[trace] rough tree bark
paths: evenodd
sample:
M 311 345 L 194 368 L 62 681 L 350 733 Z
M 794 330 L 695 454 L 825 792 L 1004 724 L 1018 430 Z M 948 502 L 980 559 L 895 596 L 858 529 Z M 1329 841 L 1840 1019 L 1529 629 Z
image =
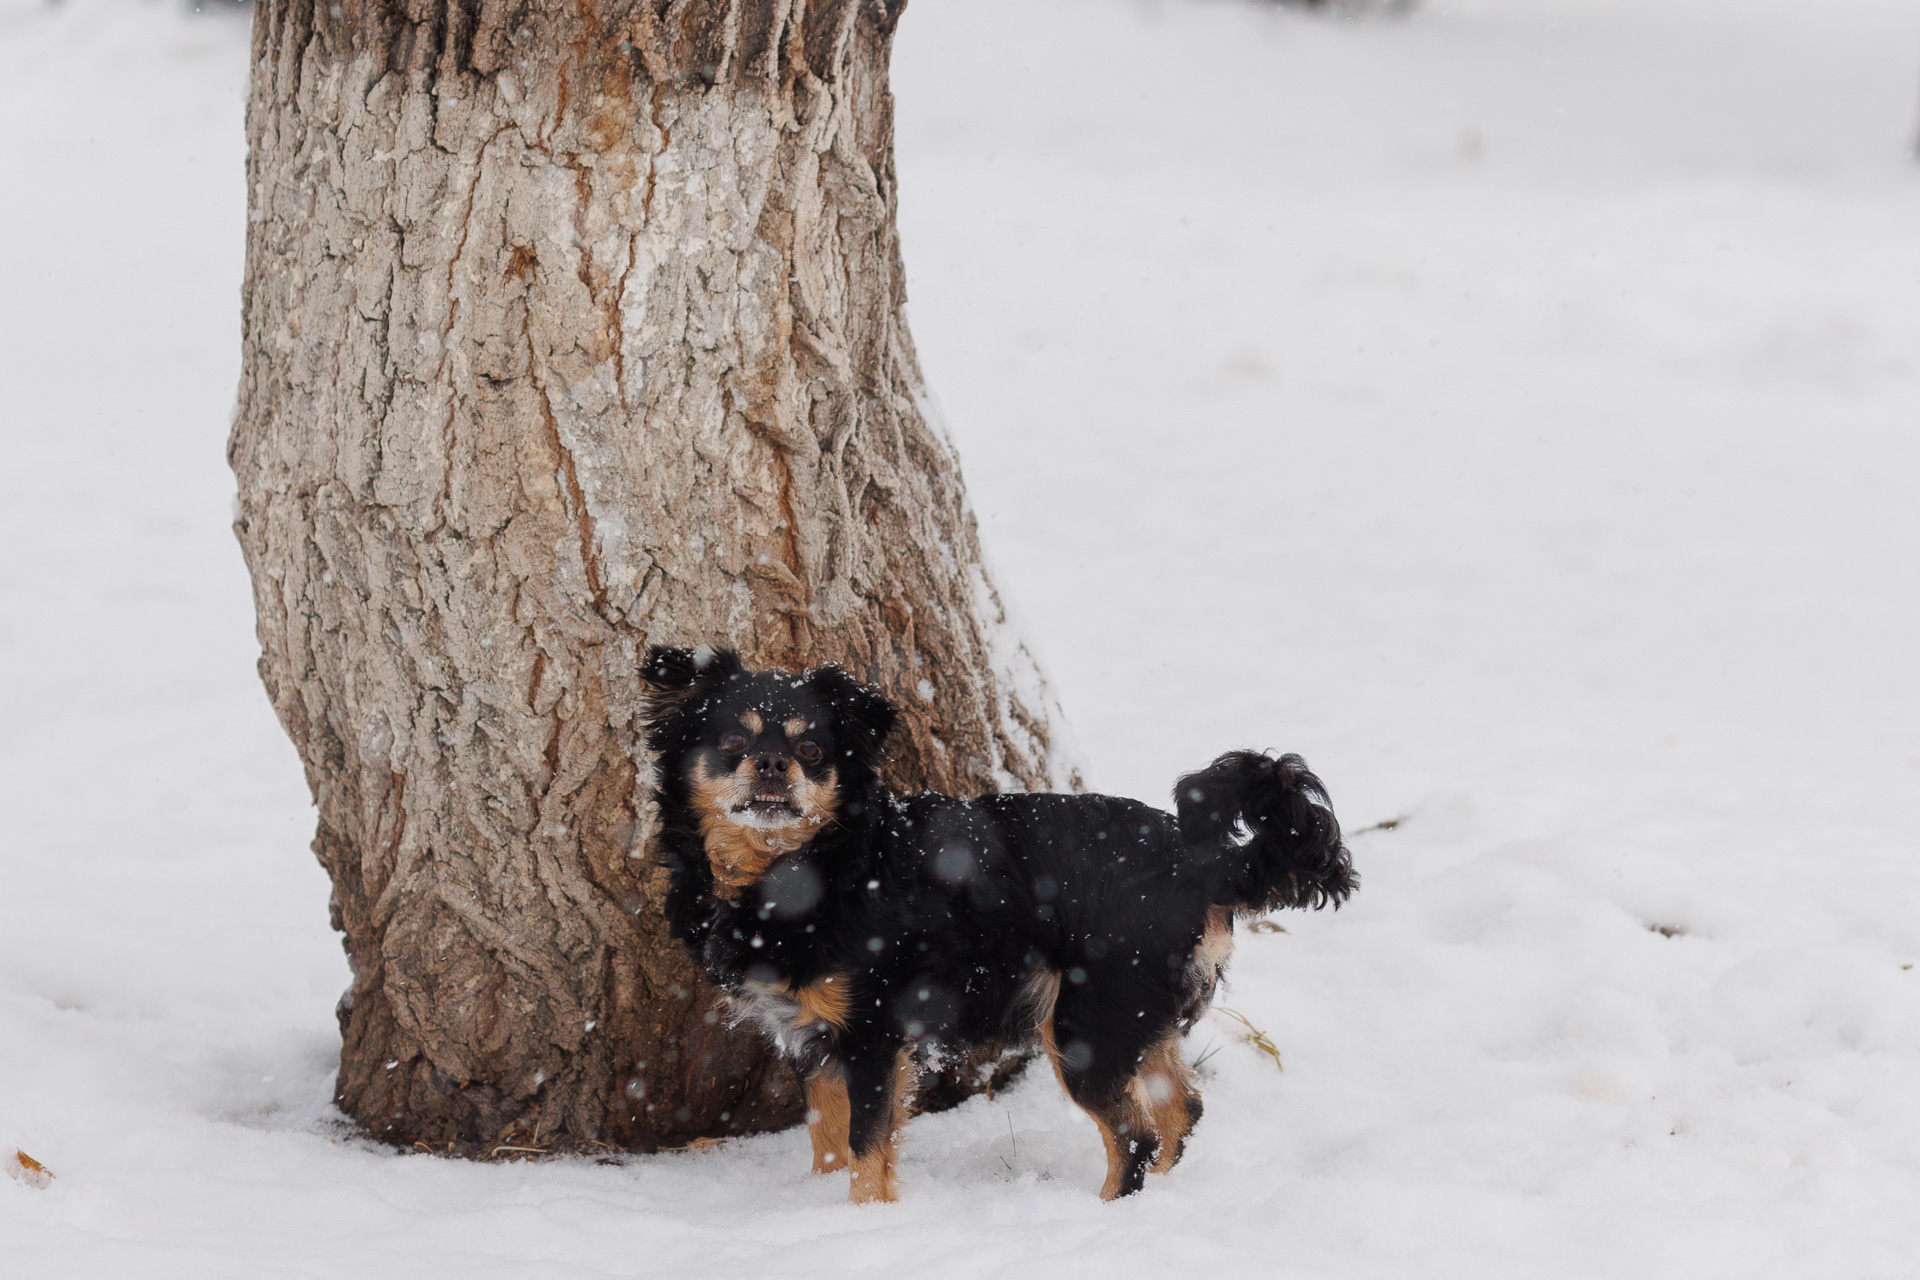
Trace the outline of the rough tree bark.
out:
M 646 642 L 732 641 L 755 661 L 797 667 L 835 660 L 891 691 L 907 711 L 889 766 L 894 783 L 962 792 L 1063 785 L 1054 709 L 1034 662 L 1006 628 L 949 445 L 930 416 L 903 315 L 887 65 L 901 0 L 263 0 L 254 17 L 243 380 L 229 454 L 240 487 L 236 527 L 255 586 L 263 682 L 303 761 L 320 818 L 315 843 L 355 976 L 343 1002 L 339 1105 L 378 1136 L 474 1151 L 507 1136 L 644 1149 L 793 1122 L 798 1090 L 749 1033 L 729 1031 L 661 926 L 662 873 L 646 859 L 648 770 L 637 731 L 637 658 Z

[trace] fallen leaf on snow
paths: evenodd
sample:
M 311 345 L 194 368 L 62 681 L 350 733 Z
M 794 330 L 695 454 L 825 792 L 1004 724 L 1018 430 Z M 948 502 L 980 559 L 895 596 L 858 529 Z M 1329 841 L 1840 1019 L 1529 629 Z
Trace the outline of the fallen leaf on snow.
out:
M 54 1176 L 45 1166 L 24 1152 L 16 1149 L 13 1155 L 0 1162 L 0 1167 L 12 1178 L 34 1188 L 43 1189 L 49 1186 Z

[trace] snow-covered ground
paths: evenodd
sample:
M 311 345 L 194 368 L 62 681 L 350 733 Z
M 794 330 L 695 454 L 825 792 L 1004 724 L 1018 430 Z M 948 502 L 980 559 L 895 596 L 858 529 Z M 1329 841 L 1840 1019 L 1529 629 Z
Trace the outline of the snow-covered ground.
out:
M 480 1166 L 398 1155 L 353 1139 L 328 1112 L 335 996 L 345 984 L 295 759 L 260 693 L 222 449 L 237 370 L 244 25 L 168 5 L 0 1 L 0 1123 L 0 1154 L 23 1147 L 58 1175 L 45 1190 L 0 1179 L 0 1275 L 254 1277 L 734 1274 L 1862 1277 L 1920 1275 L 1920 477 L 1920 23 L 1909 0 L 1434 0 L 1408 19 L 1311 17 L 1233 0 L 913 0 L 896 52 L 904 226 L 917 342 L 958 441 L 990 551 L 1054 677 L 1100 788 L 1160 799 L 1174 774 L 1236 743 L 1305 751 L 1351 827 L 1405 817 L 1354 842 L 1365 885 L 1350 907 L 1243 938 L 1226 1001 L 1274 1037 L 1284 1073 L 1218 1016 L 1196 1032 L 1209 1109 L 1182 1167 L 1129 1203 L 1101 1204 L 1098 1139 L 1045 1076 L 911 1128 L 901 1205 L 853 1209 L 792 1133 L 628 1162 Z

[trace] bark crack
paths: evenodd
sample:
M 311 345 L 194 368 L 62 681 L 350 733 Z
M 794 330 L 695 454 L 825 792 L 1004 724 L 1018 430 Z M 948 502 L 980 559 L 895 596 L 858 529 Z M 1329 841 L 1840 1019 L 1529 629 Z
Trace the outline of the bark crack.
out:
M 626 238 L 626 261 L 612 289 L 607 307 L 609 336 L 612 346 L 612 357 L 614 362 L 616 399 L 623 412 L 630 410 L 627 394 L 624 357 L 625 349 L 624 305 L 627 283 L 637 257 L 634 237 L 630 235 Z
M 579 547 L 587 585 L 598 615 L 608 622 L 606 594 L 602 582 L 599 560 L 594 548 L 593 522 L 578 476 L 573 454 L 564 443 L 550 395 L 544 385 L 539 385 L 544 424 L 547 428 L 550 441 L 558 456 L 571 514 L 577 527 Z
M 452 337 L 458 314 L 459 300 L 454 291 L 454 277 L 465 251 L 471 229 L 471 221 L 477 190 L 485 174 L 485 155 L 497 139 L 514 126 L 509 123 L 497 127 L 476 152 L 473 175 L 467 187 L 464 206 L 459 221 L 459 238 L 449 259 L 444 284 L 449 306 L 447 322 L 440 336 L 440 361 L 435 374 L 436 381 L 445 377 L 452 349 Z
M 648 169 L 641 203 L 642 225 L 651 229 L 651 211 L 658 174 L 659 160 L 666 152 L 671 142 L 671 137 L 661 118 L 661 105 L 666 86 L 663 82 L 656 80 L 651 83 L 649 92 L 650 106 L 649 110 L 650 120 L 659 137 L 659 148 L 648 154 Z

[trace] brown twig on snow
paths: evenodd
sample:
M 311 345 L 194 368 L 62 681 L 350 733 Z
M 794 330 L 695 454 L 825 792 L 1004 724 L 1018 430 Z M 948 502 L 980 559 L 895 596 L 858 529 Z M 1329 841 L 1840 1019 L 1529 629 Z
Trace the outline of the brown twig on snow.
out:
M 682 1146 L 677 1147 L 663 1148 L 664 1152 L 675 1153 L 704 1151 L 722 1145 L 725 1140 L 720 1138 L 706 1137 L 696 1137 Z

